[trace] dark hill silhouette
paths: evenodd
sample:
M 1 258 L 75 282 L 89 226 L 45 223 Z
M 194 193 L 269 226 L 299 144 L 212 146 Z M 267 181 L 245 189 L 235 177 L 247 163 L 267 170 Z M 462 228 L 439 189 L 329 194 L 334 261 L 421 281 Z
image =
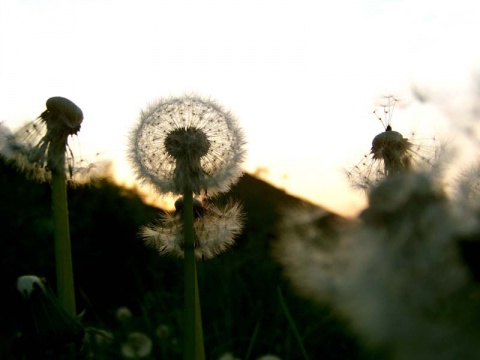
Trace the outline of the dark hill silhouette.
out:
M 231 198 L 242 201 L 246 217 L 244 232 L 238 239 L 238 244 L 226 253 L 204 263 L 200 262 L 198 267 L 207 358 L 215 359 L 228 350 L 242 358 L 252 343 L 252 358 L 268 353 L 275 353 L 283 359 L 297 359 L 301 356 L 278 300 L 277 288 L 281 287 L 291 311 L 304 337 L 304 343 L 313 358 L 344 359 L 359 359 L 361 353 L 355 340 L 330 307 L 315 305 L 297 296 L 283 280 L 279 266 L 270 256 L 270 243 L 275 240 L 275 228 L 283 208 L 306 204 L 303 200 L 294 197 L 246 173 L 229 193 L 217 200 L 222 201 Z M 158 255 L 154 250 L 146 247 L 137 235 L 139 227 L 153 221 L 162 210 L 145 204 L 137 192 L 121 187 L 106 179 L 95 184 L 69 189 L 69 209 L 77 304 L 79 311 L 85 310 L 84 324 L 109 331 L 115 335 L 114 342 L 100 352 L 99 359 L 118 359 L 121 340 L 125 337 L 125 329 L 114 316 L 119 306 L 128 306 L 134 314 L 129 329 L 143 332 L 156 341 L 154 358 L 176 359 L 181 357 L 181 317 L 183 305 L 183 273 L 181 260 Z M 53 228 L 52 228 L 49 185 L 36 183 L 26 179 L 9 165 L 0 160 L 0 227 L 3 233 L 0 244 L 1 261 L 0 278 L 4 287 L 3 296 L 6 311 L 1 329 L 0 358 L 8 358 L 10 346 L 17 332 L 18 296 L 14 290 L 16 278 L 21 275 L 32 274 L 45 277 L 49 285 L 54 288 Z M 168 341 L 161 346 L 156 337 L 156 329 L 162 324 L 168 326 L 170 333 Z M 254 339 L 255 328 L 258 332 Z

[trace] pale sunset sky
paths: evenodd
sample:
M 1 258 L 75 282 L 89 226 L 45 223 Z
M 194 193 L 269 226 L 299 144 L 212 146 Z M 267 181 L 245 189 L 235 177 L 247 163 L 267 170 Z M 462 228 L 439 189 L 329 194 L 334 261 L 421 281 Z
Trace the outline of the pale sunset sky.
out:
M 474 140 L 465 135 L 464 129 L 474 130 L 480 116 L 480 3 L 473 0 L 426 1 L 412 0 L 342 0 L 338 1 L 276 0 L 126 0 L 104 1 L 3 0 L 0 5 L 0 122 L 14 129 L 45 111 L 45 101 L 52 96 L 66 96 L 82 109 L 85 117 L 79 137 L 84 157 L 98 152 L 113 161 L 115 177 L 121 182 L 132 184 L 132 172 L 125 156 L 128 132 L 136 122 L 141 109 L 156 98 L 193 93 L 214 99 L 236 115 L 248 139 L 248 156 L 243 168 L 250 173 L 263 168 L 262 178 L 292 194 L 344 215 L 353 215 L 365 206 L 364 195 L 352 190 L 342 171 L 357 163 L 369 151 L 373 137 L 385 129 L 372 113 L 379 98 L 390 93 L 401 99 L 393 115 L 393 129 L 406 133 L 413 131 L 425 137 L 448 138 L 451 144 L 469 152 L 478 150 Z

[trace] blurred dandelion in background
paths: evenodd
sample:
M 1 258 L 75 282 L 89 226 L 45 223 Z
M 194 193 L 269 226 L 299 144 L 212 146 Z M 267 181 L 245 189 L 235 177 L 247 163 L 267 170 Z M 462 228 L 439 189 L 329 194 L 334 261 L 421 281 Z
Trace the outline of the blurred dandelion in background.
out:
M 278 241 L 273 245 L 272 252 L 273 256 L 283 267 L 283 273 L 298 292 L 305 296 L 311 296 L 324 300 L 330 299 L 337 289 L 342 263 L 339 251 L 342 235 L 353 226 L 353 222 L 314 206 L 304 205 L 306 206 L 284 209 L 282 216 L 282 220 L 277 227 Z
M 267 355 L 260 356 L 260 357 L 256 359 L 259 360 L 281 360 L 281 358 L 275 355 L 269 354 L 265 354 Z
M 127 335 L 126 339 L 121 345 L 121 352 L 124 357 L 130 359 L 137 359 L 144 358 L 150 355 L 152 351 L 153 345 L 152 340 L 145 334 L 140 332 L 132 332 Z
M 338 301 L 341 308 L 349 315 L 355 328 L 374 343 L 389 347 L 397 359 L 474 359 L 480 356 L 480 333 L 475 319 L 480 315 L 480 306 L 478 302 L 479 290 L 461 256 L 458 239 L 474 230 L 471 225 L 455 215 L 452 205 L 435 173 L 428 172 L 392 177 L 374 189 L 369 198 L 369 206 L 362 214 L 363 223 L 349 241 L 350 265 L 344 273 Z
M 170 326 L 169 326 L 165 324 L 161 324 L 157 326 L 155 330 L 155 334 L 158 339 L 164 339 L 169 338 L 172 332 Z
M 230 352 L 228 352 L 223 354 L 217 359 L 220 360 L 239 360 L 241 359 L 236 357 Z
M 224 205 L 220 206 L 207 202 L 203 203 L 197 199 L 194 200 L 194 221 L 195 243 L 194 251 L 197 259 L 210 259 L 225 251 L 235 244 L 235 237 L 240 234 L 243 226 L 243 219 L 242 208 L 240 204 L 236 202 L 230 202 Z M 177 211 L 173 212 L 166 212 L 162 214 L 156 223 L 142 227 L 140 231 L 141 236 L 147 245 L 156 249 L 160 254 L 169 255 L 180 257 L 184 257 L 183 218 L 182 198 L 175 203 Z
M 132 317 L 133 316 L 131 311 L 128 307 L 124 306 L 121 306 L 115 310 L 115 317 L 119 322 L 124 323 L 129 321 Z
M 338 230 L 331 233 L 317 223 L 322 216 L 318 213 L 305 214 L 288 224 L 288 231 L 279 232 L 279 245 L 288 247 L 277 254 L 290 281 L 302 294 L 322 302 L 330 302 L 348 319 L 354 331 L 370 343 L 391 352 L 393 359 L 476 359 L 480 357 L 480 334 L 476 320 L 480 314 L 480 290 L 462 253 L 461 240 L 478 236 L 480 225 L 455 210 L 455 201 L 448 197 L 441 179 L 435 171 L 393 175 L 373 187 L 369 195 L 368 207 L 346 232 L 343 226 L 329 226 Z M 300 248 L 300 243 L 305 244 L 304 249 Z
M 354 188 L 358 188 L 367 192 L 377 183 L 387 177 L 392 175 L 430 168 L 436 165 L 439 154 L 440 147 L 434 138 L 428 139 L 420 139 L 413 132 L 407 137 L 392 129 L 392 116 L 396 105 L 399 100 L 393 96 L 385 96 L 380 105 L 381 111 L 375 110 L 374 114 L 381 123 L 385 131 L 377 135 L 373 139 L 371 149 L 369 154 L 365 155 L 361 161 L 346 172 L 347 177 Z
M 189 188 L 197 194 L 207 190 L 209 195 L 227 190 L 242 174 L 240 166 L 245 156 L 245 142 L 243 133 L 234 116 L 214 101 L 193 95 L 176 98 L 160 99 L 141 112 L 139 123 L 132 132 L 130 140 L 129 157 L 137 174 L 137 178 L 144 183 L 152 185 L 159 193 L 182 194 L 185 188 Z

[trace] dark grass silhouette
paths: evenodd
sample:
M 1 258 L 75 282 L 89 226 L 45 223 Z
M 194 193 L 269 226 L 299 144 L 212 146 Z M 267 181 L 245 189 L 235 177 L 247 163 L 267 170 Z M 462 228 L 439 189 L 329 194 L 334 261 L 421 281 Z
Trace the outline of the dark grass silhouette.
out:
M 301 204 L 302 200 L 293 197 L 247 174 L 220 201 L 232 198 L 242 201 L 246 217 L 244 231 L 233 248 L 212 260 L 199 264 L 199 279 L 204 327 L 205 345 L 208 359 L 215 359 L 225 352 L 231 352 L 242 359 L 251 346 L 251 360 L 266 353 L 273 353 L 284 359 L 301 359 L 301 353 L 283 312 L 277 295 L 280 288 L 301 335 L 306 349 L 312 359 L 371 359 L 373 355 L 365 350 L 333 308 L 327 305 L 314 304 L 296 295 L 282 277 L 280 268 L 270 255 L 271 244 L 275 241 L 275 229 L 282 208 Z M 92 344 L 97 359 L 121 359 L 120 344 L 129 331 L 140 331 L 148 335 L 154 343 L 152 359 L 181 359 L 181 336 L 183 297 L 182 263 L 176 259 L 158 255 L 153 249 L 147 248 L 138 236 L 139 227 L 153 221 L 161 210 L 144 204 L 137 192 L 118 186 L 106 178 L 94 184 L 69 189 L 69 209 L 76 294 L 78 311 L 85 311 L 82 322 L 86 326 L 110 332 L 115 338 L 104 346 Z M 43 277 L 54 290 L 53 232 L 48 184 L 39 184 L 26 179 L 4 161 L 0 161 L 0 225 L 3 234 L 0 243 L 0 277 L 3 288 L 4 308 L 0 337 L 0 359 L 16 358 L 14 351 L 18 335 L 18 315 L 21 309 L 15 289 L 16 277 L 30 273 Z M 133 317 L 127 328 L 115 318 L 115 311 L 120 305 L 132 309 Z M 158 325 L 167 325 L 171 331 L 166 339 L 155 337 Z M 251 341 L 256 328 L 259 333 Z

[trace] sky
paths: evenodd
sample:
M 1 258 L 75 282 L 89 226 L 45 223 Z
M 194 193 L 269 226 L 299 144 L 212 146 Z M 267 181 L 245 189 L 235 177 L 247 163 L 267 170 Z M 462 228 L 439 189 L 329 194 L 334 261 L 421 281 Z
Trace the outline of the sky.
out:
M 474 139 L 465 136 L 465 129 L 475 127 L 480 114 L 475 104 L 480 104 L 480 46 L 478 36 L 480 10 L 475 1 L 361 0 L 322 1 L 298 0 L 207 0 L 103 1 L 3 0 L 0 5 L 0 121 L 13 129 L 38 116 L 45 108 L 45 101 L 52 96 L 68 97 L 82 109 L 85 117 L 79 137 L 84 156 L 97 153 L 113 161 L 115 177 L 122 183 L 133 185 L 133 174 L 125 155 L 129 130 L 135 125 L 142 108 L 157 98 L 193 93 L 214 99 L 235 114 L 246 134 L 248 154 L 244 168 L 290 193 L 344 215 L 353 215 L 365 207 L 365 195 L 351 188 L 343 172 L 357 163 L 370 150 L 372 138 L 385 129 L 372 113 L 380 97 L 392 94 L 401 99 L 392 118 L 394 129 L 405 133 L 413 131 L 426 137 L 448 137 L 453 146 L 461 147 Z

